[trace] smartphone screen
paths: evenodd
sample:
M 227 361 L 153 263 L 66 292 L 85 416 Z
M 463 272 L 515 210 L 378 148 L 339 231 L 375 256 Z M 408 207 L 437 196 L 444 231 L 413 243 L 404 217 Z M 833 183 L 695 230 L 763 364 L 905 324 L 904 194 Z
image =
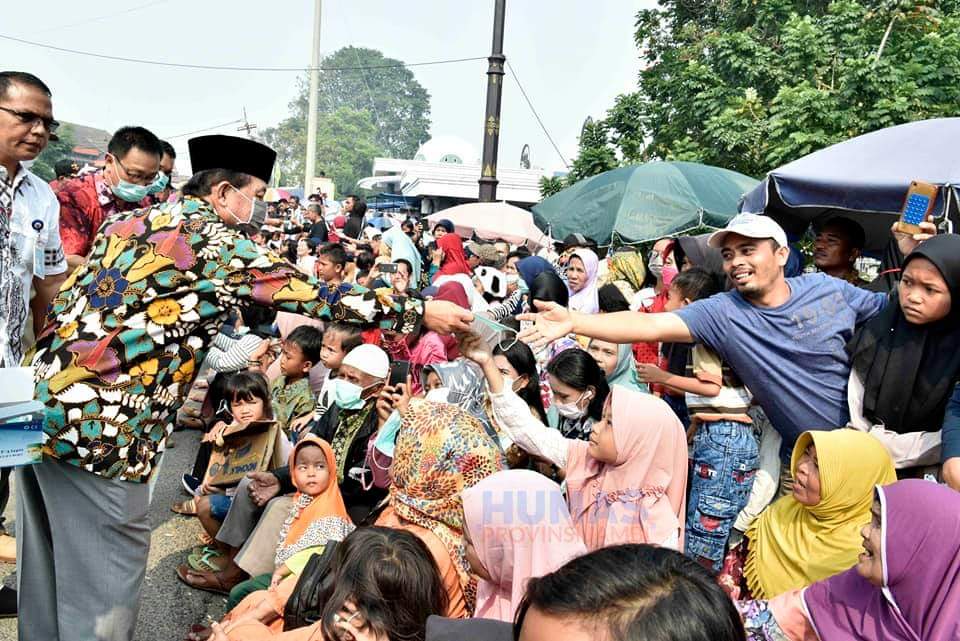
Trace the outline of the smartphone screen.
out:
M 388 384 L 393 387 L 395 387 L 400 384 L 405 384 L 410 371 L 410 361 L 394 361 L 391 366 Z

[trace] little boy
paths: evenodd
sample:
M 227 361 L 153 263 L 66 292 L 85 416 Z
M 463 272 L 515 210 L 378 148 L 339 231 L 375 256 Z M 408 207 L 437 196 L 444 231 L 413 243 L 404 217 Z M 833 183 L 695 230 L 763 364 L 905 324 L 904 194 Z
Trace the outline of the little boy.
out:
M 716 353 L 698 343 L 691 352 L 685 377 L 664 372 L 653 366 L 643 366 L 647 379 L 684 392 L 691 422 L 688 434 L 692 435 L 690 491 L 687 507 L 685 549 L 687 555 L 714 572 L 720 571 L 733 524 L 741 510 L 747 505 L 759 463 L 759 445 L 751 417 L 747 414 L 752 398 L 750 392 Z M 672 312 L 694 301 L 706 298 L 720 291 L 716 277 L 700 268 L 692 268 L 678 275 L 670 285 L 665 311 Z
M 319 420 L 333 403 L 334 395 L 334 381 L 343 359 L 349 352 L 362 343 L 361 327 L 343 323 L 334 323 L 327 328 L 323 336 L 320 357 L 321 362 L 329 371 L 316 401 L 313 414 L 313 420 Z
M 292 419 L 310 413 L 314 406 L 314 399 L 309 382 L 309 372 L 313 365 L 321 360 L 321 350 L 323 335 L 318 328 L 310 326 L 301 326 L 294 329 L 283 342 L 280 363 L 281 375 L 271 383 L 271 397 L 274 415 L 280 428 L 286 433 Z

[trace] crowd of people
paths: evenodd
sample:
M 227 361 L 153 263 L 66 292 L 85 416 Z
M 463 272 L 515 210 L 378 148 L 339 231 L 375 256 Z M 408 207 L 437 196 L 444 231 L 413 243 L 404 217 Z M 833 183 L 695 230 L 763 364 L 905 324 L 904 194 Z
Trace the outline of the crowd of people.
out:
M 151 490 L 178 429 L 203 431 L 193 468 L 178 471 L 186 497 L 170 509 L 199 523 L 199 539 L 175 571 L 186 586 L 227 596 L 227 613 L 219 622 L 183 631 L 189 640 L 581 639 L 946 641 L 960 639 L 960 327 L 952 301 L 960 294 L 960 237 L 923 222 L 921 235 L 890 230 L 894 261 L 871 283 L 857 270 L 865 237 L 857 222 L 840 216 L 817 223 L 808 260 L 772 218 L 744 212 L 714 233 L 657 240 L 648 247 L 604 247 L 577 233 L 547 247 L 468 237 L 448 219 L 429 224 L 416 213 L 374 211 L 353 194 L 335 212 L 323 193 L 263 202 L 276 154 L 261 143 L 223 135 L 190 139 L 191 179 L 171 186 L 176 152 L 142 126 L 116 131 L 103 168 L 62 167 L 49 187 L 25 167 L 56 133 L 50 89 L 29 73 L 1 72 L 0 88 L 0 355 L 3 366 L 32 365 L 45 416 L 43 463 L 17 469 L 17 538 L 20 639 L 132 639 L 149 547 Z M 260 451 L 251 469 L 228 464 Z

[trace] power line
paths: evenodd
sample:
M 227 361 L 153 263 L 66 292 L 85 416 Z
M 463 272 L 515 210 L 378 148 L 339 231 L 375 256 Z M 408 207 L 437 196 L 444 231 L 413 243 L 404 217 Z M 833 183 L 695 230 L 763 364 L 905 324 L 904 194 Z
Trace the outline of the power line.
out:
M 175 135 L 163 137 L 163 139 L 168 140 L 189 136 L 196 134 L 221 128 L 243 122 L 243 119 L 237 119 L 225 123 L 193 131 Z
M 0 34 L 0 39 L 71 54 L 116 61 L 166 67 L 205 70 L 256 72 L 299 72 L 312 70 L 311 66 L 299 67 L 247 67 L 208 65 L 184 63 L 176 63 L 123 57 L 71 49 Z M 319 67 L 319 71 L 342 71 L 424 66 L 465 62 L 469 61 L 486 60 L 485 56 L 429 61 L 414 63 L 404 63 L 347 67 Z
M 131 13 L 160 4 L 168 2 L 170 0 L 153 0 L 153 1 L 126 9 L 122 11 L 93 17 L 73 23 L 55 26 L 36 32 L 38 34 L 46 33 L 57 30 L 79 26 Z
M 531 101 L 519 80 L 508 58 L 507 63 L 507 67 L 511 75 L 518 86 L 525 100 L 547 138 L 560 158 L 568 169 L 571 167 L 559 149 L 533 105 Z

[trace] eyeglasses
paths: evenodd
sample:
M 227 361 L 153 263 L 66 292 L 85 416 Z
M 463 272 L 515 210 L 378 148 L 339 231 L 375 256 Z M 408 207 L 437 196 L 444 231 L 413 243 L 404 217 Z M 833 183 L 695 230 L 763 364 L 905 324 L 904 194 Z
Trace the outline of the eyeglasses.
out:
M 0 106 L 0 110 L 9 113 L 18 119 L 22 124 L 29 125 L 32 129 L 37 123 L 41 123 L 50 135 L 54 135 L 61 124 L 54 119 L 39 115 L 32 112 L 21 111 L 15 110 Z
M 139 183 L 151 183 L 155 181 L 159 172 L 155 172 L 149 176 L 146 176 L 137 172 L 132 172 L 127 169 L 116 155 L 112 154 L 109 154 L 121 168 L 125 174 L 132 182 Z

